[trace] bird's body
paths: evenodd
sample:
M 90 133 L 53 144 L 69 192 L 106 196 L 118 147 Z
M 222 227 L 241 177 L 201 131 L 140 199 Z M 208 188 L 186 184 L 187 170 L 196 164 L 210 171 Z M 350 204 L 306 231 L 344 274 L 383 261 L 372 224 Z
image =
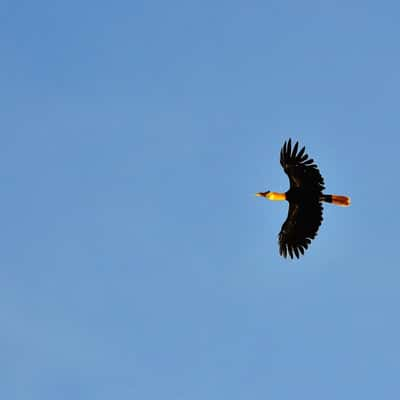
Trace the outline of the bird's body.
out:
M 315 237 L 322 222 L 323 218 L 322 214 L 323 210 L 322 202 L 332 203 L 337 205 L 346 206 L 350 205 L 350 198 L 346 196 L 332 195 L 322 194 L 325 188 L 323 179 L 313 159 L 309 159 L 307 154 L 305 154 L 305 146 L 298 152 L 298 141 L 292 148 L 291 143 L 291 139 L 283 144 L 280 155 L 280 163 L 289 178 L 290 184 L 290 188 L 286 193 L 268 192 L 270 191 L 257 193 L 258 196 L 266 197 L 271 200 L 287 200 L 289 204 L 288 216 L 281 229 L 279 236 L 279 244 L 280 254 L 285 257 L 289 256 L 299 258 L 304 252 Z

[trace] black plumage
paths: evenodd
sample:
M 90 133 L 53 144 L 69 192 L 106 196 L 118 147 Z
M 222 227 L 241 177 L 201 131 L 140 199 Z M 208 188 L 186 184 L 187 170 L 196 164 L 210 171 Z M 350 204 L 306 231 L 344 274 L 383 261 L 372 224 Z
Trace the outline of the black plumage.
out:
M 286 199 L 289 203 L 289 207 L 287 219 L 283 224 L 279 236 L 279 248 L 280 254 L 284 257 L 290 256 L 299 258 L 308 247 L 312 240 L 316 237 L 319 227 L 323 220 L 323 207 L 321 201 L 323 195 L 324 185 L 324 181 L 313 159 L 310 159 L 305 152 L 305 147 L 298 151 L 299 144 L 296 142 L 292 149 L 291 138 L 289 141 L 284 143 L 280 155 L 280 164 L 289 178 L 290 183 L 290 187 L 286 193 Z
M 284 193 L 272 192 L 269 191 L 256 193 L 257 196 L 264 197 L 270 200 L 287 200 L 289 204 L 288 216 L 281 228 L 279 235 L 279 249 L 280 253 L 283 257 L 298 258 L 303 254 L 317 234 L 319 228 L 323 220 L 323 209 L 322 202 L 330 203 L 336 205 L 346 207 L 350 205 L 351 201 L 350 197 L 342 195 L 328 194 L 322 193 L 325 188 L 323 179 L 314 160 L 309 158 L 305 151 L 305 146 L 299 150 L 299 145 L 297 141 L 292 148 L 291 138 L 282 147 L 280 155 L 280 163 L 289 178 L 290 183 L 290 187 L 288 191 Z

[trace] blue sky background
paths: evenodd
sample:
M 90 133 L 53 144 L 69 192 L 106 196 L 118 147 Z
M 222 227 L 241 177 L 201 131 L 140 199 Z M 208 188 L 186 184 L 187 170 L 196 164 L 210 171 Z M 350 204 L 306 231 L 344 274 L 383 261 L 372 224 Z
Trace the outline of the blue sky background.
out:
M 396 1 L 206 1 L 198 2 L 172 1 L 16 1 L 3 1 L 0 6 L 0 180 L 1 184 L 0 235 L 0 396 L 5 399 L 294 399 L 361 399 L 396 398 L 400 392 L 399 260 L 398 173 L 399 169 L 400 7 Z M 278 162 L 279 149 L 288 136 L 301 141 L 318 164 L 326 182 L 327 192 L 350 195 L 354 204 L 348 209 L 326 205 L 323 226 L 306 255 L 296 263 L 278 257 L 277 235 L 287 214 L 287 203 L 271 203 L 253 196 L 259 190 L 285 191 L 289 183 Z

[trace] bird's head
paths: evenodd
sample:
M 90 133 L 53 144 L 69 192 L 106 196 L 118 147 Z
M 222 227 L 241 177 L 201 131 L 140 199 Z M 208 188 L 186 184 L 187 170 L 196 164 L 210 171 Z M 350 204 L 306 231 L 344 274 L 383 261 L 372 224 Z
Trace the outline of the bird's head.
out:
M 256 197 L 257 196 L 266 198 L 270 200 L 286 200 L 286 195 L 285 193 L 281 193 L 275 192 L 268 191 L 264 192 L 260 192 L 256 193 Z

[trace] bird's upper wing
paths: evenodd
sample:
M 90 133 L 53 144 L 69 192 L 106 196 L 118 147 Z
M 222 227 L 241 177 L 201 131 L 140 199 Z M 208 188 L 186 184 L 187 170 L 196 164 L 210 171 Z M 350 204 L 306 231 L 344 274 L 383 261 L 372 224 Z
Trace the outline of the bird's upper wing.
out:
M 290 187 L 303 187 L 309 190 L 321 192 L 324 188 L 324 180 L 320 173 L 316 164 L 314 164 L 314 160 L 309 158 L 305 151 L 305 146 L 298 152 L 298 142 L 296 142 L 292 149 L 291 142 L 291 138 L 289 141 L 284 143 L 280 155 L 280 162 L 285 172 L 288 176 L 290 181 Z
M 301 203 L 291 202 L 289 205 L 288 217 L 282 226 L 279 236 L 279 242 L 280 254 L 286 258 L 288 254 L 292 258 L 294 256 L 298 258 L 304 253 L 308 246 L 315 237 L 321 224 L 323 219 L 322 214 L 323 208 L 321 203 L 317 201 L 306 203 Z

